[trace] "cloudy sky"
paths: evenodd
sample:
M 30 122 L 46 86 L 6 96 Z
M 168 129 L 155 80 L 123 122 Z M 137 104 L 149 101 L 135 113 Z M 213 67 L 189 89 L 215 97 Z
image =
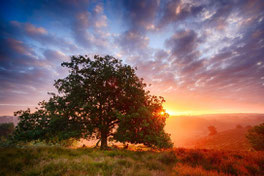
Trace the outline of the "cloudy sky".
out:
M 260 0 L 200 0 L 177 0 L 173 1 L 161 0 L 118 0 L 114 1 L 76 0 L 41 0 L 37 1 L 23 0 L 7 0 L 1 2 L 0 21 L 0 115 L 12 115 L 15 110 L 23 109 L 36 106 L 39 101 L 48 98 L 47 92 L 56 91 L 53 87 L 54 80 L 63 77 L 67 74 L 67 70 L 61 68 L 60 63 L 69 60 L 70 55 L 87 54 L 91 56 L 98 54 L 103 56 L 107 54 L 121 59 L 126 63 L 138 67 L 137 74 L 152 86 L 148 87 L 152 94 L 164 96 L 167 101 L 165 107 L 170 114 L 235 113 L 264 113 L 264 1 Z

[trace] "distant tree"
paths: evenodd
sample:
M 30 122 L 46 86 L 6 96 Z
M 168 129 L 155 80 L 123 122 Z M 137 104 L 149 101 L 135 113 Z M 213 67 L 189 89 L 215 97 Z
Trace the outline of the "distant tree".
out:
M 261 124 L 256 126 L 255 126 L 249 129 L 248 132 L 247 136 L 246 136 L 250 143 L 252 147 L 256 150 L 264 150 L 264 123 Z
M 211 136 L 217 134 L 217 131 L 215 127 L 213 126 L 208 126 L 209 134 Z
M 2 123 L 4 124 L 0 124 L 0 138 L 1 140 L 4 139 L 8 138 L 10 134 L 11 135 L 13 133 L 15 128 L 14 129 L 14 124 L 12 123 Z
M 16 112 L 20 119 L 14 138 L 26 141 L 34 140 L 57 141 L 70 139 L 91 138 L 96 138 L 100 140 L 101 144 L 101 149 L 107 148 L 107 142 L 109 139 L 122 142 L 141 143 L 151 147 L 165 148 L 172 147 L 172 143 L 168 134 L 164 132 L 165 121 L 168 116 L 162 105 L 165 101 L 162 97 L 152 96 L 144 89 L 146 85 L 143 80 L 137 77 L 135 71 L 131 66 L 122 64 L 122 61 L 110 56 L 101 57 L 95 56 L 93 60 L 86 56 L 72 56 L 71 61 L 62 63 L 62 66 L 69 68 L 70 72 L 66 78 L 55 81 L 55 86 L 60 94 L 57 95 L 53 94 L 49 101 L 40 103 L 40 108 L 33 113 L 28 110 Z
M 239 129 L 243 128 L 239 123 L 237 126 L 236 124 L 236 128 Z

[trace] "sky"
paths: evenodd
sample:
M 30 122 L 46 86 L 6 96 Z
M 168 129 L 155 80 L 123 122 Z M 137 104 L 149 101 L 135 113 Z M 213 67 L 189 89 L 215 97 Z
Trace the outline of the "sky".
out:
M 107 1 L 83 0 L 40 0 L 36 1 L 24 0 L 1 0 L 0 14 L 0 115 L 11 115 L 17 110 L 36 107 L 38 102 L 49 98 L 48 92 L 57 92 L 53 86 L 54 80 L 65 77 L 69 71 L 59 65 L 63 62 L 68 61 L 72 55 L 87 55 L 92 57 L 96 54 L 103 56 L 110 55 L 123 60 L 123 62 L 137 68 L 137 76 L 143 77 L 152 95 L 162 96 L 166 99 L 165 108 L 170 115 L 196 114 L 235 113 L 264 113 L 264 1 L 260 0 L 172 0 L 111 0 Z

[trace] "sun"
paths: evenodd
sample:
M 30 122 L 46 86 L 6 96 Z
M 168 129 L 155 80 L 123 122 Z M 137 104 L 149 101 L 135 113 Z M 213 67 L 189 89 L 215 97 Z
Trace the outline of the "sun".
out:
M 162 111 L 161 110 L 160 115 L 164 115 L 165 113 L 166 112 Z

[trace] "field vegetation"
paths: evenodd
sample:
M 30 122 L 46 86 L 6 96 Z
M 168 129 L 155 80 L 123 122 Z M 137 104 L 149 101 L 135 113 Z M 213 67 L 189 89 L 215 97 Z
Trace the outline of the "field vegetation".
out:
M 83 148 L 73 149 L 55 146 L 51 147 L 43 146 L 23 146 L 25 147 L 3 148 L 0 149 L 0 175 L 12 176 L 23 175 L 31 176 L 48 175 L 52 176 L 59 175 L 71 176 L 82 175 L 136 175 L 140 176 L 157 175 L 187 175 L 255 175 L 264 175 L 264 152 L 242 152 L 209 150 L 189 149 L 177 148 L 161 151 L 148 150 L 150 151 L 135 151 L 120 149 L 110 149 L 104 151 L 92 148 Z

